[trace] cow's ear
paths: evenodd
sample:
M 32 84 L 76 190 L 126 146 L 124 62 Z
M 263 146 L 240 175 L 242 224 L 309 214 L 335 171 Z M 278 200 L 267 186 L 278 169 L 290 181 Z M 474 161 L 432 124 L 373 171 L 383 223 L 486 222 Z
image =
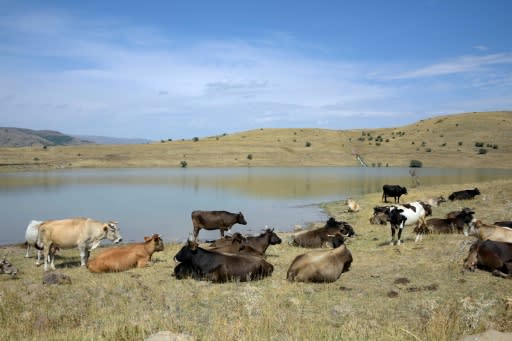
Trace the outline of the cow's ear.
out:
M 105 225 L 103 228 L 103 229 L 106 233 L 108 230 L 108 225 Z
M 145 236 L 144 237 L 144 241 L 147 242 L 151 240 L 152 238 L 153 237 Z

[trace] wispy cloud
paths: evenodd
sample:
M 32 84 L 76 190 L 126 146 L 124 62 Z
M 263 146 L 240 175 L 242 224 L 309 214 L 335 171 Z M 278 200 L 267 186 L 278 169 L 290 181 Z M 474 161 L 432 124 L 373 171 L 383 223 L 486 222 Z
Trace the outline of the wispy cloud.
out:
M 472 72 L 482 71 L 485 67 L 500 64 L 512 64 L 512 53 L 499 53 L 495 54 L 491 54 L 482 56 L 464 56 L 444 62 L 434 64 L 414 70 L 408 71 L 389 77 L 391 79 L 409 79 L 416 78 L 433 77 L 454 74 Z

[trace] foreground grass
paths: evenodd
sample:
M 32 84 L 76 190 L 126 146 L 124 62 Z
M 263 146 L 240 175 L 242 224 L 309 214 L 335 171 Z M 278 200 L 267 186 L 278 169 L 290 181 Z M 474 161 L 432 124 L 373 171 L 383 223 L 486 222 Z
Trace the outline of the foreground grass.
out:
M 507 300 L 512 299 L 511 281 L 494 277 L 487 272 L 461 273 L 462 263 L 473 240 L 462 235 L 429 235 L 416 245 L 410 229 L 405 231 L 406 243 L 398 247 L 387 245 L 390 238 L 389 227 L 370 225 L 368 221 L 374 205 L 380 204 L 380 192 L 356 198 L 363 208 L 359 213 L 348 213 L 343 202 L 328 203 L 324 208 L 337 219 L 351 222 L 358 235 L 347 243 L 355 259 L 350 270 L 333 284 L 288 283 L 285 279 L 287 268 L 295 256 L 306 251 L 286 244 L 290 234 L 280 233 L 285 243 L 268 248 L 267 260 L 276 267 L 272 276 L 258 282 L 217 284 L 187 280 L 178 281 L 171 275 L 175 264 L 172 259 L 181 245 L 167 244 L 164 252 L 156 253 L 151 267 L 112 274 L 93 274 L 79 267 L 78 250 L 63 250 L 56 262 L 59 271 L 72 277 L 72 285 L 42 286 L 43 269 L 34 267 L 34 259 L 24 259 L 25 250 L 16 246 L 3 247 L 0 252 L 22 270 L 17 279 L 0 276 L 0 324 L 2 328 L 0 340 L 138 340 L 163 330 L 189 334 L 200 340 L 453 340 L 460 336 L 482 331 L 491 327 L 503 331 L 512 331 L 512 311 L 507 310 Z M 441 217 L 447 212 L 465 205 L 475 209 L 477 217 L 485 221 L 510 219 L 512 180 L 454 186 L 449 185 L 412 188 L 404 202 L 440 194 L 447 196 L 452 191 L 477 185 L 483 194 L 473 201 L 449 203 L 434 210 L 434 217 Z

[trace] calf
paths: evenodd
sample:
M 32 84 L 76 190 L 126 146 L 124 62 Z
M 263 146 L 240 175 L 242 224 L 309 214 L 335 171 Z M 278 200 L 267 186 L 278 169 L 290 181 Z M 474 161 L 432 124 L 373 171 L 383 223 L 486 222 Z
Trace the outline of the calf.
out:
M 400 197 L 401 195 L 405 195 L 408 194 L 407 191 L 406 187 L 402 187 L 398 185 L 389 185 L 385 184 L 387 185 L 383 185 L 383 191 L 382 200 L 383 202 L 387 202 L 387 197 L 393 197 L 395 203 L 399 203 Z
M 439 196 L 435 198 L 429 198 L 422 200 L 424 202 L 432 206 L 433 207 L 438 207 L 441 203 L 446 202 L 446 200 L 443 196 Z
M 189 275 L 197 279 L 203 279 L 218 283 L 230 281 L 238 281 L 242 282 L 261 279 L 271 275 L 273 271 L 273 266 L 262 258 L 256 256 L 227 254 L 206 250 L 199 247 L 196 242 L 188 241 L 186 245 L 175 255 L 174 260 L 184 264 L 175 268 L 175 273 L 177 279 L 184 278 Z
M 353 229 L 348 223 L 336 221 L 334 218 L 330 218 L 326 223 L 324 227 L 319 228 L 312 230 L 304 231 L 297 234 L 292 237 L 291 245 L 296 246 L 311 248 L 315 248 L 322 247 L 327 243 L 332 243 L 333 238 L 336 233 L 340 233 L 348 237 L 352 236 L 355 234 Z
M 287 272 L 287 281 L 308 282 L 334 282 L 340 277 L 342 273 L 348 270 L 353 260 L 351 253 L 343 243 L 344 237 L 338 233 L 333 240 L 334 249 L 330 250 L 326 250 L 312 251 L 308 253 L 302 254 L 296 257 L 291 264 Z
M 389 220 L 389 218 L 386 212 L 388 208 L 388 206 L 375 206 L 373 215 L 369 220 L 370 224 L 375 224 L 386 225 Z
M 220 230 L 221 237 L 223 237 L 225 231 L 231 229 L 232 226 L 237 223 L 244 225 L 248 224 L 247 223 L 242 213 L 232 213 L 225 211 L 200 211 L 196 210 L 191 213 L 191 217 L 193 224 L 193 228 L 194 240 L 197 240 L 197 237 L 201 229 L 210 230 Z
M 348 207 L 348 212 L 358 212 L 360 210 L 360 206 L 357 202 L 350 198 L 348 199 L 347 199 L 346 203 Z
M 140 268 L 148 265 L 154 252 L 163 251 L 164 249 L 164 243 L 158 234 L 154 234 L 150 237 L 144 237 L 144 242 L 126 245 L 116 248 L 106 249 L 93 259 L 88 262 L 87 267 L 89 271 L 94 273 L 111 272 L 119 272 L 134 268 Z
M 15 277 L 17 275 L 18 269 L 15 267 L 4 257 L 2 261 L 0 261 L 0 274 L 7 274 L 13 276 L 11 277 Z
M 459 200 L 466 200 L 473 199 L 476 195 L 480 195 L 481 194 L 478 188 L 473 188 L 475 189 L 469 189 L 458 191 L 456 191 L 450 194 L 448 198 L 450 201 Z
M 484 223 L 480 220 L 473 220 L 468 235 L 470 236 L 474 236 L 481 240 L 489 240 L 510 243 L 512 243 L 512 229 L 505 227 L 493 225 L 489 225 Z
M 512 244 L 510 243 L 499 242 L 488 240 L 482 241 L 478 239 L 470 248 L 468 256 L 464 261 L 463 268 L 472 271 L 474 271 L 476 267 L 486 270 L 491 271 L 493 275 L 506 278 L 512 276 Z

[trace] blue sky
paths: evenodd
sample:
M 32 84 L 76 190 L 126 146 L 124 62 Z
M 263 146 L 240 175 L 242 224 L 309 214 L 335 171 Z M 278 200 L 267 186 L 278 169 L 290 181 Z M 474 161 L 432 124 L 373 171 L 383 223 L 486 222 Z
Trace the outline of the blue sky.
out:
M 201 137 L 268 127 L 347 129 L 399 126 L 437 115 L 475 111 L 512 110 L 512 1 L 436 1 L 195 1 L 0 1 L 0 126 L 56 130 L 71 134 L 148 138 L 153 140 Z

